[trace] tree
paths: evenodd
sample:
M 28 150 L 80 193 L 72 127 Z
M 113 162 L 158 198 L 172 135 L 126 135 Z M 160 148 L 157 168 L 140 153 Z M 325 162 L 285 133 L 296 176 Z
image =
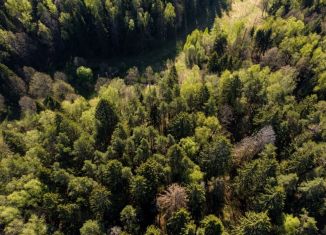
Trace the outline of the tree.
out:
M 199 230 L 201 233 L 199 234 L 208 235 L 220 235 L 224 234 L 224 227 L 220 219 L 218 218 L 214 215 L 208 215 L 201 221 Z
M 275 183 L 275 178 L 277 174 L 278 164 L 276 160 L 267 158 L 260 158 L 262 159 L 257 159 L 247 164 L 241 169 L 239 170 L 239 174 L 236 178 L 236 190 L 241 198 L 247 200 L 254 196 L 259 192 L 264 192 L 264 189 L 267 189 L 268 186 L 273 186 Z
M 271 232 L 272 225 L 268 216 L 267 213 L 261 213 L 247 212 L 245 216 L 241 218 L 239 224 L 236 228 L 234 232 L 234 234 L 239 235 L 269 235 Z
M 111 205 L 110 196 L 111 196 L 111 192 L 107 190 L 104 186 L 98 185 L 96 185 L 90 194 L 89 198 L 89 202 L 91 210 L 96 216 L 99 220 L 103 219 L 103 217 L 105 214 L 109 209 Z
M 78 78 L 81 82 L 88 82 L 92 81 L 93 77 L 93 73 L 91 69 L 83 66 L 81 66 L 77 68 L 76 73 L 76 74 Z
M 216 36 L 213 47 L 214 51 L 215 52 L 216 52 L 218 56 L 222 56 L 225 52 L 227 48 L 228 43 L 227 39 L 227 35 L 226 33 L 222 31 L 223 32 L 219 32 Z
M 29 86 L 29 93 L 35 98 L 46 98 L 46 97 L 51 95 L 52 94 L 52 90 L 53 82 L 50 76 L 46 74 L 38 72 L 36 72 L 33 76 Z
M 174 213 L 172 215 L 167 221 L 166 227 L 167 229 L 167 234 L 170 235 L 183 235 L 185 231 L 187 224 L 191 222 L 191 218 L 190 213 L 185 209 L 183 208 Z
M 147 194 L 145 198 L 148 198 L 147 202 L 152 201 L 154 198 L 156 194 L 158 188 L 164 185 L 167 181 L 168 176 L 165 168 L 163 165 L 152 157 L 138 167 L 136 171 L 139 175 L 144 177 L 146 180 L 147 187 L 148 191 L 146 190 Z
M 32 20 L 32 5 L 30 1 L 28 0 L 19 1 L 17 0 L 8 0 L 5 2 L 5 6 L 9 13 L 13 18 L 17 17 L 20 22 L 28 29 L 30 30 L 32 28 L 30 28 Z
M 179 209 L 188 207 L 187 206 L 188 198 L 186 191 L 186 189 L 176 184 L 172 184 L 162 193 L 157 197 L 157 205 L 164 218 L 168 218 L 172 216 L 172 214 L 178 211 Z
M 204 186 L 199 184 L 192 184 L 187 188 L 188 196 L 188 207 L 191 214 L 196 221 L 199 221 L 202 217 L 204 214 L 205 207 L 206 203 L 205 190 Z
M 135 209 L 130 205 L 128 205 L 121 211 L 120 216 L 120 220 L 122 223 L 125 231 L 126 231 L 131 234 L 138 234 L 139 228 L 139 223 L 137 214 L 136 209 Z
M 200 165 L 204 170 L 206 173 L 206 178 L 209 179 L 212 177 L 220 176 L 224 175 L 229 171 L 231 163 L 231 144 L 225 137 L 221 136 L 220 137 L 216 137 L 213 141 L 213 142 L 206 146 L 204 150 L 200 153 Z
M 180 139 L 185 137 L 193 135 L 194 130 L 194 126 L 192 116 L 187 113 L 181 112 L 183 113 L 178 114 L 170 123 L 168 129 L 169 134 L 173 135 L 176 139 Z
M 325 203 L 326 184 L 324 179 L 322 178 L 316 178 L 310 181 L 301 183 L 299 186 L 298 190 L 300 194 L 301 198 L 301 200 L 305 208 L 313 215 L 319 215 L 323 214 L 326 209 Z
M 23 96 L 19 101 L 19 104 L 21 109 L 24 114 L 34 114 L 36 111 L 36 106 L 35 101 L 31 98 L 27 96 Z
M 8 146 L 11 151 L 21 154 L 24 154 L 26 150 L 26 146 L 22 136 L 20 133 L 16 133 L 12 131 L 3 131 L 2 135 L 5 142 Z
M 273 223 L 279 224 L 283 223 L 281 219 L 285 203 L 285 193 L 283 187 L 277 186 L 273 188 L 268 187 L 265 190 L 265 192 L 260 194 L 257 198 L 255 207 L 258 212 L 267 211 L 269 216 L 271 219 Z
M 169 160 L 169 162 L 171 169 L 171 177 L 173 181 L 178 182 L 187 182 L 189 179 L 189 175 L 191 171 L 194 167 L 194 163 L 186 156 L 182 148 L 178 145 L 174 145 L 169 148 L 167 155 Z
M 256 31 L 255 38 L 255 42 L 259 52 L 262 53 L 263 53 L 270 47 L 271 41 L 272 29 L 266 29 L 268 30 L 260 29 Z
M 113 107 L 108 101 L 101 99 L 97 105 L 96 107 L 95 114 L 96 126 L 96 130 L 95 137 L 96 145 L 100 150 L 105 151 L 109 143 L 110 143 L 111 137 L 116 126 L 118 122 L 118 117 Z
M 33 214 L 29 219 L 28 221 L 24 226 L 20 234 L 24 235 L 37 234 L 42 235 L 46 235 L 47 233 L 47 227 L 45 223 L 44 218 L 40 218 L 37 216 Z
M 172 26 L 173 26 L 173 25 L 175 21 L 176 15 L 174 5 L 173 7 L 172 3 L 167 3 L 167 4 L 164 11 L 164 18 L 167 25 Z
M 295 217 L 292 215 L 285 215 L 284 224 L 284 231 L 286 235 L 294 235 L 299 234 L 300 222 L 299 218 Z
M 19 102 L 20 97 L 26 94 L 26 86 L 23 80 L 19 77 L 11 70 L 5 65 L 0 63 L 0 91 L 2 95 L 6 98 L 6 103 L 9 104 L 15 104 Z
M 146 235 L 161 235 L 161 231 L 156 227 L 152 225 L 148 226 L 150 227 L 147 227 L 145 234 Z
M 213 178 L 208 182 L 207 193 L 207 208 L 210 213 L 213 213 L 220 214 L 224 206 L 225 202 L 225 190 L 226 192 L 225 186 L 226 188 L 225 183 L 222 179 L 218 178 Z
M 101 235 L 102 233 L 99 225 L 97 221 L 91 220 L 87 220 L 80 229 L 80 234 L 83 235 Z
M 155 193 L 153 196 L 153 189 L 149 186 L 150 184 L 145 177 L 137 175 L 137 176 L 134 177 L 131 182 L 130 189 L 131 196 L 135 203 L 136 204 L 142 207 L 144 207 L 154 200 L 155 196 Z

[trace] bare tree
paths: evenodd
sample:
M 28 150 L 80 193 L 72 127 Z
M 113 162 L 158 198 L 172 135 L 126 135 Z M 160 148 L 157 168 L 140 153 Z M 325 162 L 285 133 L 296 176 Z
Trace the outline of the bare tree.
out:
M 67 75 L 65 73 L 58 71 L 56 73 L 55 71 L 53 78 L 54 76 L 54 80 L 61 80 L 67 82 L 68 80 Z
M 37 72 L 33 75 L 29 88 L 29 93 L 35 98 L 44 98 L 49 95 L 50 95 L 52 90 L 53 82 L 50 76 L 46 74 L 38 72 Z
M 177 184 L 172 184 L 161 194 L 157 197 L 157 205 L 163 217 L 164 218 L 168 218 L 175 212 L 182 208 L 186 208 L 187 206 L 188 199 L 187 195 L 186 190 L 185 188 Z
M 74 94 L 74 88 L 69 84 L 62 80 L 56 80 L 53 85 L 53 87 L 52 91 L 55 98 L 61 101 L 65 99 L 70 94 Z
M 235 147 L 233 152 L 235 164 L 240 165 L 244 162 L 248 161 L 249 160 L 264 149 L 265 145 L 270 144 L 274 144 L 276 139 L 275 133 L 272 126 L 270 125 L 264 127 L 254 135 L 245 138 L 240 141 Z
M 27 96 L 23 96 L 19 101 L 19 104 L 23 113 L 27 114 L 31 114 L 36 112 L 36 106 L 35 101 L 31 98 Z

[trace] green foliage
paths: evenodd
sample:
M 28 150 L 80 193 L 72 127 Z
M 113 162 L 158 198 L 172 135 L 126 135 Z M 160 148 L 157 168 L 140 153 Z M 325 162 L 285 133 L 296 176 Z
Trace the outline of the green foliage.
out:
M 172 235 L 181 235 L 186 234 L 185 231 L 186 231 L 186 227 L 191 221 L 191 217 L 189 212 L 185 209 L 180 209 L 179 211 L 175 212 L 167 222 L 167 234 Z
M 205 193 L 205 189 L 203 185 L 195 184 L 191 184 L 188 188 L 188 206 L 191 214 L 194 219 L 198 221 L 201 219 L 204 214 L 205 210 L 206 198 Z
M 238 226 L 237 226 L 235 230 L 235 234 L 242 235 L 267 235 L 271 233 L 271 229 L 272 227 L 270 220 L 266 213 L 261 213 L 247 212 L 245 216 L 240 219 L 240 222 Z
M 83 235 L 102 235 L 100 227 L 97 221 L 91 220 L 87 220 L 80 229 L 80 234 Z
M 169 134 L 173 135 L 176 139 L 180 139 L 185 137 L 193 135 L 194 130 L 194 126 L 193 119 L 188 113 L 183 113 L 185 112 L 178 114 L 170 123 L 169 128 L 168 126 Z
M 204 39 L 208 38 L 209 37 L 207 29 L 205 32 L 203 32 L 198 30 L 194 30 L 191 35 L 188 36 L 186 42 L 184 46 L 184 50 L 186 59 L 186 62 L 187 66 L 192 67 L 195 65 L 201 66 L 206 62 L 207 58 L 206 52 L 206 47 Z
M 325 74 L 326 45 L 325 34 L 325 4 L 321 1 L 282 0 L 262 1 L 263 17 L 258 16 L 237 20 L 235 14 L 244 12 L 240 6 L 255 5 L 248 0 L 235 1 L 233 11 L 221 20 L 216 20 L 211 30 L 200 31 L 215 13 L 222 16 L 220 9 L 226 9 L 230 4 L 223 0 L 197 1 L 135 0 L 131 1 L 111 0 L 2 0 L 0 4 L 0 150 L 0 234 L 83 234 L 211 235 L 222 234 L 262 235 L 266 234 L 313 235 L 322 234 L 325 229 L 325 152 L 326 129 Z M 171 59 L 164 66 L 156 65 L 156 58 L 146 59 L 151 49 L 159 46 L 166 40 L 172 48 L 162 53 Z M 180 33 L 198 27 L 188 36 L 184 47 L 179 50 Z M 142 66 L 129 68 L 134 61 L 132 55 L 139 54 L 145 59 L 136 63 Z M 174 59 L 170 52 L 176 47 L 178 55 Z M 256 5 L 252 14 L 260 14 Z
M 84 82 L 88 82 L 92 80 L 93 78 L 93 73 L 91 69 L 83 66 L 79 67 L 78 67 L 76 71 L 76 76 L 77 74 L 78 79 L 80 79 L 80 81 Z
M 145 235 L 159 235 L 161 234 L 160 230 L 156 227 L 152 225 L 148 227 L 145 233 Z
M 206 146 L 200 154 L 200 165 L 206 174 L 206 178 L 209 179 L 212 177 L 221 176 L 225 175 L 229 171 L 231 163 L 231 147 L 230 143 L 226 138 L 222 136 L 219 136 L 214 138 L 213 142 Z
M 171 176 L 173 181 L 181 181 L 181 182 L 185 181 L 189 181 L 189 174 L 190 174 L 193 167 L 194 167 L 194 163 L 186 156 L 184 152 L 180 147 L 179 145 L 174 145 L 169 148 L 167 155 L 171 169 Z
M 139 229 L 137 215 L 136 208 L 135 210 L 132 206 L 128 205 L 121 211 L 120 215 L 120 219 L 124 227 L 125 231 L 126 231 L 131 234 L 137 234 L 137 233 Z
M 220 235 L 224 234 L 224 227 L 220 219 L 213 215 L 207 215 L 201 222 L 200 229 L 203 235 Z
M 25 25 L 26 28 L 29 28 L 32 20 L 32 5 L 30 1 L 28 0 L 19 1 L 15 0 L 6 0 L 5 5 L 6 8 L 9 13 L 12 17 L 17 17 L 17 18 L 21 23 Z
M 113 107 L 108 101 L 104 100 L 100 100 L 96 107 L 95 113 L 96 127 L 96 133 L 95 138 L 97 147 L 101 150 L 104 151 L 110 142 L 114 129 L 118 122 L 118 118 L 116 113 Z

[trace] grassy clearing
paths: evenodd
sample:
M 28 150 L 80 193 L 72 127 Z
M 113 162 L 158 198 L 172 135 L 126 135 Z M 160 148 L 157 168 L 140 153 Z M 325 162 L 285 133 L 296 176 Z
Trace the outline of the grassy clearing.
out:
M 237 36 L 242 30 L 245 27 L 249 28 L 262 22 L 262 11 L 260 7 L 261 0 L 233 0 L 232 5 L 231 11 L 225 14 L 220 18 L 216 17 L 216 21 L 221 27 L 228 35 L 230 41 L 233 43 Z M 176 58 L 176 65 L 181 81 L 192 75 L 193 70 L 188 68 L 185 64 L 185 56 L 183 52 L 180 52 Z
M 262 19 L 262 11 L 259 6 L 261 1 L 259 0 L 233 0 L 232 6 L 232 10 L 228 14 L 224 14 L 224 16 L 217 22 L 220 22 L 221 26 L 228 34 L 231 41 L 235 40 L 237 34 L 242 27 L 250 27 L 260 23 Z

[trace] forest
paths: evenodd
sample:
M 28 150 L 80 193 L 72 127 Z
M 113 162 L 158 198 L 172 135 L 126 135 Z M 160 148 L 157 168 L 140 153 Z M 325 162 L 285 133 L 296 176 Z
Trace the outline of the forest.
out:
M 0 234 L 7 235 L 270 235 L 325 235 L 326 229 L 326 0 L 0 0 Z M 164 61 L 164 68 L 155 68 L 150 65 L 143 69 L 133 66 L 123 72 L 100 61 L 117 60 L 122 56 L 131 57 L 167 46 L 166 41 L 176 41 L 181 34 L 190 30 L 176 56 Z M 215 20 L 212 27 L 201 28 L 212 15 Z

